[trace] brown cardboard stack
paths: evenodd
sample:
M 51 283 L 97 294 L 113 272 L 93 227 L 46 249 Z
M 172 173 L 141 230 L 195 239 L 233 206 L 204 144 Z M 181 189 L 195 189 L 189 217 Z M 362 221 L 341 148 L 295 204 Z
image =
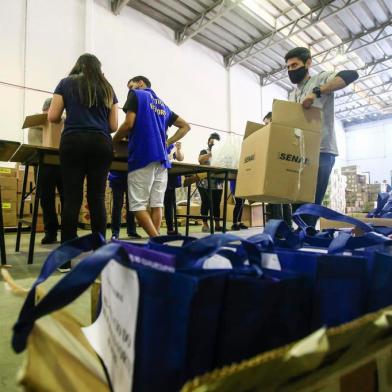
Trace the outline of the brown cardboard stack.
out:
M 35 185 L 35 172 L 33 167 L 29 167 L 29 170 L 27 174 L 26 191 L 28 193 L 32 192 L 25 200 L 23 218 L 31 222 L 32 216 L 34 203 L 36 194 L 34 189 Z M 19 212 L 20 205 L 22 198 L 22 193 L 23 183 L 25 172 L 25 165 L 18 164 L 16 168 L 17 172 L 18 190 L 18 214 Z M 36 229 L 36 232 L 44 232 L 43 212 L 41 207 L 39 204 L 38 209 Z
M 17 223 L 17 187 L 16 170 L 12 168 L 0 167 L 0 179 L 2 202 L 2 209 L 3 221 L 4 227 L 16 227 Z
M 301 104 L 286 101 L 274 100 L 272 112 L 272 123 L 265 126 L 248 121 L 243 141 L 236 189 L 237 196 L 254 201 L 263 201 L 277 203 L 304 202 L 313 202 L 315 194 L 319 161 L 321 130 L 321 111 L 316 108 L 305 110 Z
M 18 210 L 18 214 L 19 212 L 20 204 L 22 199 L 22 195 L 23 181 L 25 173 L 25 166 L 18 163 L 16 168 L 17 174 L 17 188 Z M 25 199 L 24 212 L 23 217 L 31 217 L 33 209 L 33 201 L 35 196 L 35 192 L 31 192 L 33 193 Z M 27 178 L 26 187 L 26 192 L 28 193 L 32 191 L 35 185 L 34 172 L 33 167 L 29 167 L 29 170 Z M 42 218 L 37 219 L 41 222 Z M 42 210 L 40 215 L 42 216 Z
M 374 208 L 374 205 L 377 199 L 377 196 L 381 189 L 380 184 L 367 184 L 367 176 L 361 173 L 359 168 L 355 164 L 350 166 L 342 167 L 342 174 L 347 177 L 346 198 L 346 213 L 353 213 L 368 212 Z

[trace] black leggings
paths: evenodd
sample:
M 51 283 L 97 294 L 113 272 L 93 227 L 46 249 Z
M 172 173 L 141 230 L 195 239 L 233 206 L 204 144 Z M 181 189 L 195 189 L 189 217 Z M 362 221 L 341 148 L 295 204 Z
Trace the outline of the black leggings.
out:
M 167 227 L 167 231 L 173 231 L 174 229 L 174 212 L 176 208 L 176 193 L 175 195 L 176 189 L 174 188 L 168 187 L 166 190 L 164 197 L 164 211 L 165 219 Z
M 222 190 L 220 189 L 213 189 L 212 192 L 213 214 L 216 221 L 219 222 L 220 214 L 220 206 L 222 195 Z M 201 215 L 208 215 L 210 209 L 209 194 L 208 189 L 200 187 L 198 187 L 199 192 L 201 199 Z M 208 219 L 203 219 L 203 222 L 206 223 L 208 222 Z
M 108 173 L 113 156 L 112 139 L 100 133 L 84 130 L 86 131 L 78 131 L 65 135 L 61 138 L 60 149 L 60 162 L 63 180 L 64 198 L 64 205 L 62 209 L 61 242 L 67 241 L 77 237 L 77 232 L 78 218 L 83 197 L 83 189 L 84 179 L 87 178 L 87 199 L 90 212 L 92 232 L 98 232 L 105 236 L 107 221 L 105 203 L 105 190 Z

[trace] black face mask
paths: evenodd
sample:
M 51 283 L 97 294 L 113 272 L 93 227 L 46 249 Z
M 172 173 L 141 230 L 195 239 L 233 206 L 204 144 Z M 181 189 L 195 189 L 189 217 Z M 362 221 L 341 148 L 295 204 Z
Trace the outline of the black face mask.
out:
M 308 71 L 306 67 L 304 66 L 301 67 L 295 70 L 289 70 L 288 73 L 290 80 L 293 84 L 297 84 L 301 82 L 305 77 Z

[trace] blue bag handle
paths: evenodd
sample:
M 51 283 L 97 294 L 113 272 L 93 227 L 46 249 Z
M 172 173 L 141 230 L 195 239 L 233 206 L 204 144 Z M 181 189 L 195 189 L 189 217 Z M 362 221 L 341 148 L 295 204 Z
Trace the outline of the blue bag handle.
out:
M 215 254 L 228 258 L 234 268 L 243 267 L 244 257 L 247 256 L 251 264 L 253 263 L 258 264 L 260 259 L 255 246 L 251 245 L 248 240 L 239 237 L 226 234 L 217 234 L 213 236 L 209 236 L 199 239 L 195 237 L 173 236 L 164 236 L 154 237 L 149 240 L 148 247 L 154 250 L 168 252 L 177 256 L 177 260 L 178 268 L 201 268 L 206 258 L 210 257 Z M 244 251 L 243 253 L 237 247 L 237 253 L 228 249 L 221 249 L 223 246 L 231 244 L 240 241 Z M 171 247 L 168 243 L 178 241 L 183 241 L 182 247 Z M 187 246 L 192 243 L 196 244 L 193 246 Z M 254 244 L 258 238 L 252 241 Z M 185 257 L 187 260 L 184 262 Z
M 27 296 L 21 311 L 21 315 L 25 310 L 34 306 L 36 295 L 36 287 L 43 282 L 56 271 L 56 269 L 62 266 L 63 264 L 85 252 L 91 251 L 105 244 L 105 240 L 101 234 L 97 233 L 93 233 L 64 243 L 54 250 L 50 252 L 41 269 L 39 276 L 33 284 Z
M 255 243 L 253 243 L 235 235 L 227 234 L 214 234 L 191 242 L 180 248 L 180 252 L 177 256 L 177 261 L 180 268 L 201 268 L 205 260 L 215 254 L 219 254 L 222 249 L 221 248 L 237 242 L 240 242 L 246 252 L 250 264 L 259 267 L 261 266 L 261 255 Z M 243 260 L 238 260 L 238 263 L 235 267 L 240 264 L 242 267 L 243 263 Z M 262 274 L 261 268 L 258 273 Z M 237 258 L 234 255 L 232 259 Z M 223 253 L 227 254 L 227 250 Z
M 111 243 L 101 247 L 92 254 L 85 258 L 62 279 L 43 297 L 39 303 L 35 305 L 34 301 L 36 282 L 30 291 L 13 329 L 12 348 L 18 353 L 22 352 L 26 346 L 28 337 L 33 327 L 36 320 L 44 316 L 62 308 L 72 302 L 88 288 L 96 279 L 107 264 L 113 259 L 128 267 L 129 265 L 129 259 L 125 250 L 119 244 Z M 50 271 L 56 263 L 55 257 L 49 256 L 45 263 L 43 270 Z M 60 257 L 65 254 L 68 260 L 71 253 L 69 248 L 63 249 L 59 253 L 55 251 L 51 253 Z M 89 242 L 91 240 L 84 237 L 80 239 Z M 40 275 L 41 281 L 43 281 L 44 274 Z
M 155 250 L 160 251 L 160 250 L 170 248 L 170 245 L 166 245 L 171 243 L 172 242 L 182 241 L 183 242 L 182 246 L 183 246 L 189 243 L 197 240 L 197 238 L 196 237 L 186 236 L 177 235 L 171 236 L 165 235 L 163 236 L 153 237 L 149 239 L 148 243 L 148 247 Z
M 300 215 L 305 214 L 324 218 L 329 220 L 333 220 L 337 221 L 351 224 L 358 227 L 366 233 L 375 231 L 370 225 L 369 225 L 355 218 L 347 216 L 320 205 L 312 204 L 308 203 L 301 206 L 295 211 L 293 215 L 293 219 L 297 225 L 301 228 L 306 231 L 309 226 L 303 221 Z
M 285 221 L 280 219 L 269 219 L 265 226 L 263 233 L 270 236 L 274 244 L 284 247 L 295 248 L 300 246 L 300 237 L 294 233 L 292 231 Z M 284 240 L 277 238 L 278 234 L 283 235 Z
M 153 250 L 167 252 L 170 254 L 178 255 L 179 253 L 183 252 L 183 247 L 187 244 L 199 239 L 196 237 L 176 235 L 174 236 L 162 236 L 154 237 L 150 238 L 148 244 L 148 248 Z M 221 249 L 216 253 L 229 259 L 234 269 L 243 265 L 243 262 L 239 256 L 233 252 L 226 249 Z M 167 244 L 178 241 L 182 241 L 183 242 L 181 247 L 174 247 Z

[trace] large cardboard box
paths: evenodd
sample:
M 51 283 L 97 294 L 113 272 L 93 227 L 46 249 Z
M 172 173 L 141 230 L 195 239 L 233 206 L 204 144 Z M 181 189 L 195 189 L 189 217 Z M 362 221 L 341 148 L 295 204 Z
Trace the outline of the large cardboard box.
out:
M 63 120 L 58 124 L 48 122 L 47 113 L 41 113 L 43 114 L 38 114 L 26 116 L 22 129 L 29 128 L 35 128 L 42 127 L 42 145 L 46 147 L 52 147 L 59 148 L 61 133 L 64 125 Z
M 5 210 L 3 210 L 3 223 L 4 227 L 16 227 L 17 225 L 17 217 L 16 213 L 12 212 L 9 212 Z
M 0 178 L 3 179 L 5 177 L 10 177 L 15 178 L 16 176 L 16 169 L 8 167 L 0 167 Z
M 6 200 L 2 200 L 2 209 L 3 213 L 13 213 L 16 217 L 17 209 L 17 200 L 15 199 L 4 199 Z
M 17 189 L 17 179 L 14 177 L 0 177 L 0 185 L 2 193 L 2 194 L 6 191 L 14 191 L 16 195 Z
M 321 111 L 317 108 L 303 109 L 301 104 L 286 101 L 274 100 L 272 114 L 272 123 L 265 126 L 256 123 L 248 122 L 246 128 L 242 148 L 236 188 L 236 196 L 255 201 L 262 201 L 275 203 L 308 202 L 314 202 L 319 162 L 321 131 Z

